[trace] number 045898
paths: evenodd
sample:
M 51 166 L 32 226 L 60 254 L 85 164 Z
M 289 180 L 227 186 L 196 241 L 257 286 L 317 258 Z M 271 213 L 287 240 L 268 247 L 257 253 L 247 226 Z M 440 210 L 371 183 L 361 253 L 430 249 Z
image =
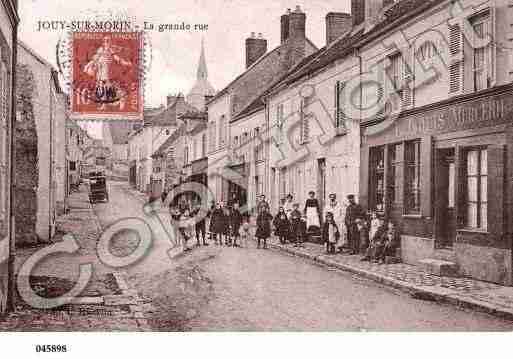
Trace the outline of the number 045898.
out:
M 67 352 L 68 349 L 66 345 L 36 345 L 35 348 L 36 352 L 40 353 L 63 353 Z

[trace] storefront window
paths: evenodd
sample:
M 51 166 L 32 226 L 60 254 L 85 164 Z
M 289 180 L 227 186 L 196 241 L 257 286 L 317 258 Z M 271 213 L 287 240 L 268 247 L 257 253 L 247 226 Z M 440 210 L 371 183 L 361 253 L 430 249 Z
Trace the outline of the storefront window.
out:
M 420 212 L 420 143 L 419 139 L 414 141 L 405 142 L 405 214 L 416 214 Z
M 468 151 L 466 156 L 467 166 L 467 212 L 466 223 L 467 227 L 474 228 L 487 229 L 487 153 L 486 149 L 474 149 Z
M 371 176 L 371 192 L 372 190 L 371 199 L 371 208 L 379 212 L 384 211 L 384 147 L 378 147 L 371 149 L 371 162 L 370 160 L 371 166 L 370 170 Z
M 389 200 L 392 204 L 396 202 L 398 198 L 397 193 L 399 187 L 398 185 L 399 179 L 397 176 L 397 170 L 396 168 L 399 162 L 398 155 L 398 149 L 399 145 L 395 144 L 389 146 L 389 174 L 388 195 Z
M 454 161 L 449 163 L 448 172 L 448 176 L 449 180 L 448 187 L 448 208 L 454 208 L 455 200 L 455 165 Z

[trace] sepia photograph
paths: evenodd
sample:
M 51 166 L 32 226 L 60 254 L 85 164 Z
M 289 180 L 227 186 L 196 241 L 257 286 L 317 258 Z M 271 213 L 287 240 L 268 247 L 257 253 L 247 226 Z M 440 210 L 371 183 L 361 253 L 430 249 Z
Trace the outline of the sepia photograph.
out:
M 54 0 L 1 0 L 0 9 L 0 343 L 28 332 L 29 352 L 49 357 L 58 354 L 75 358 L 70 340 L 86 341 L 88 333 L 117 333 L 129 349 L 140 338 L 165 342 L 162 332 L 181 342 L 184 332 L 230 333 L 235 342 L 249 332 L 257 333 L 252 346 L 262 338 L 292 332 L 291 341 L 300 343 L 305 333 L 320 334 L 360 333 L 355 339 L 369 344 L 377 333 L 396 333 L 376 341 L 377 347 L 389 346 L 404 333 L 509 332 L 513 331 L 513 2 L 509 0 L 220 0 L 122 0 L 92 0 L 85 2 Z

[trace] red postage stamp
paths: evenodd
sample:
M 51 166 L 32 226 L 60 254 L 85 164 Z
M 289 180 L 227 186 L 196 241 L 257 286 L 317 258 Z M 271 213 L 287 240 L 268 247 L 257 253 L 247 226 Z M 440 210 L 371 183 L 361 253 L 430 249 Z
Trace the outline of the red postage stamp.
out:
M 72 36 L 72 83 L 71 116 L 75 119 L 103 119 L 138 120 L 142 119 L 143 107 L 142 71 L 141 61 L 142 43 L 141 32 L 75 32 Z

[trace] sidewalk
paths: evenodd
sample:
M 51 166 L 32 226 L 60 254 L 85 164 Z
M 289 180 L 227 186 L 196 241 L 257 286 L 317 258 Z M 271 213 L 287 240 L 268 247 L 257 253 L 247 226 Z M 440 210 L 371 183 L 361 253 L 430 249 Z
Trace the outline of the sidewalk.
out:
M 149 330 L 146 320 L 141 315 L 144 303 L 138 295 L 128 287 L 122 273 L 114 273 L 112 269 L 102 264 L 96 254 L 96 243 L 101 234 L 100 224 L 89 201 L 86 186 L 81 186 L 78 192 L 71 194 L 69 198 L 70 211 L 57 219 L 57 229 L 51 243 L 31 248 L 21 248 L 16 250 L 16 272 L 29 257 L 41 249 L 60 241 L 65 234 L 72 234 L 79 245 L 79 250 L 71 255 L 62 254 L 45 257 L 31 272 L 30 281 L 32 287 L 40 296 L 49 298 L 64 295 L 74 286 L 78 277 L 80 263 L 91 263 L 93 267 L 93 275 L 85 290 L 69 304 L 53 309 L 39 309 L 30 307 L 21 298 L 17 298 L 15 311 L 0 319 L 0 331 L 134 331 Z
M 275 250 L 284 252 L 311 260 L 318 264 L 350 272 L 409 293 L 416 298 L 437 301 L 486 312 L 506 319 L 513 320 L 513 287 L 506 287 L 495 284 L 467 278 L 441 277 L 424 272 L 421 268 L 411 265 L 401 263 L 397 264 L 381 264 L 360 261 L 361 256 L 343 254 L 327 255 L 324 246 L 305 242 L 304 248 L 295 247 L 291 244 L 280 244 L 277 238 L 272 238 L 270 248 Z

